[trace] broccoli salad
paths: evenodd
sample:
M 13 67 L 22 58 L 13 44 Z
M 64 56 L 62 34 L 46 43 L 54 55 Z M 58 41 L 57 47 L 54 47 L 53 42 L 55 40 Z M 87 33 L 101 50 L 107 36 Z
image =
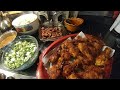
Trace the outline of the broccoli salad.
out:
M 35 43 L 32 43 L 28 41 L 24 40 L 25 41 L 19 41 L 17 42 L 12 46 L 10 51 L 5 53 L 4 63 L 7 67 L 11 69 L 15 69 L 19 67 L 29 60 L 34 54 L 37 47 L 36 47 Z

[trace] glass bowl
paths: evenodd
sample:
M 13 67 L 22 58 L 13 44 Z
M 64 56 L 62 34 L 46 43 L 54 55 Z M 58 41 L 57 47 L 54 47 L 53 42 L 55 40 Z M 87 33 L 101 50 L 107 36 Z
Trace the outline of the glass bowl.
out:
M 32 66 L 36 61 L 38 57 L 39 52 L 38 45 L 38 41 L 36 40 L 37 39 L 32 36 L 28 35 L 21 35 L 23 36 L 18 36 L 15 40 L 6 47 L 3 53 L 1 58 L 1 62 L 2 68 L 7 70 L 10 71 L 17 71 L 24 70 Z M 8 68 L 4 63 L 5 57 L 5 53 L 10 52 L 8 51 L 12 50 L 12 47 L 16 42 L 21 41 L 22 41 L 25 40 L 32 43 L 35 43 L 36 47 L 34 54 L 29 60 L 23 63 L 20 67 L 13 69 Z

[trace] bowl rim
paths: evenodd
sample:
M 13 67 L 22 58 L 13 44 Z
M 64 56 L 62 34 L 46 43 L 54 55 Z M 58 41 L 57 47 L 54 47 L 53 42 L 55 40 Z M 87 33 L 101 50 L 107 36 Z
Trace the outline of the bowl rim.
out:
M 20 35 L 22 36 L 18 36 L 14 41 L 14 42 L 8 45 L 6 49 L 5 47 L 5 50 L 2 55 L 1 60 L 2 61 L 0 61 L 4 69 L 11 71 L 20 71 L 25 69 L 29 68 L 32 64 L 34 64 L 35 60 L 36 62 L 39 51 L 39 48 L 38 50 L 39 46 L 38 42 L 36 38 L 30 35 Z M 23 39 L 34 39 L 35 41 L 36 46 L 36 50 L 35 50 L 34 54 L 29 60 L 19 67 L 14 69 L 11 69 L 8 67 L 2 62 L 4 62 L 3 58 L 4 60 L 4 54 L 5 54 L 7 49 L 8 49 L 13 45 L 15 44 L 15 41 L 18 41 Z M 30 62 L 30 61 L 34 63 L 32 63 L 31 62 L 29 67 L 29 65 L 24 67 L 25 68 L 22 68 L 23 66 Z M 26 36 L 27 36 L 27 37 L 26 38 Z M 26 68 L 26 67 L 27 67 L 27 68 Z
M 19 16 L 12 21 L 12 25 L 15 27 L 20 27 L 28 25 L 36 21 L 37 19 L 38 21 L 38 16 L 36 14 L 30 13 L 28 14 L 23 14 Z M 20 19 L 19 18 L 29 15 L 36 17 L 35 18 L 32 22 L 31 22 L 27 24 L 23 25 L 16 25 L 16 21 Z
M 38 31 L 38 29 L 34 29 L 36 30 L 32 30 L 23 32 L 17 32 L 20 34 L 24 34 L 22 35 L 27 34 L 31 34 L 29 33 L 33 34 L 33 33 Z
M 84 19 L 82 18 L 75 18 L 81 20 L 83 22 L 78 25 L 77 26 L 73 24 L 68 23 L 65 21 L 69 19 L 70 20 L 76 17 L 72 17 L 70 18 L 64 20 L 64 24 L 69 25 L 74 27 L 78 27 L 78 26 L 83 24 L 84 23 Z

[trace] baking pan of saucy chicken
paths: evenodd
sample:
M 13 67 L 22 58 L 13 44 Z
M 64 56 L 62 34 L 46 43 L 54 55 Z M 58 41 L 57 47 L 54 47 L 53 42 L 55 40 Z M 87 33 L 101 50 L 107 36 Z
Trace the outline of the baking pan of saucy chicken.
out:
M 56 41 L 45 50 L 43 52 L 39 57 L 40 59 L 36 74 L 37 78 L 42 79 L 105 79 L 110 78 L 110 73 L 111 73 L 113 57 L 115 50 L 105 45 L 105 44 L 101 39 L 96 37 L 92 35 L 85 34 L 82 32 L 81 32 L 78 34 L 70 35 L 63 37 Z

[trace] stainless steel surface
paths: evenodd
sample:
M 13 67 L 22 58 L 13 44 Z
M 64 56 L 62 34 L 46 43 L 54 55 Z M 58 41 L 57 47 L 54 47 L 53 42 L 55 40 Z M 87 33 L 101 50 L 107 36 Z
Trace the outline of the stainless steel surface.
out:
M 58 17 L 64 13 L 60 11 L 59 12 L 55 12 L 55 11 L 51 13 L 53 13 L 53 17 L 52 20 L 53 18 L 53 23 L 56 24 L 59 22 Z
M 4 31 L 2 32 L 9 30 L 7 29 L 11 29 L 9 28 L 13 26 L 12 25 L 10 19 L 6 17 L 6 18 L 3 19 L 0 23 L 0 27 L 1 31 Z
M 50 21 L 52 18 L 52 22 L 53 21 L 57 23 L 58 22 L 58 18 L 61 16 L 63 16 L 65 18 L 69 18 L 69 11 L 39 11 L 38 10 L 37 15 L 45 17 L 46 20 L 42 20 L 45 21 Z M 42 19 L 41 17 L 40 19 Z M 44 23 L 43 21 L 42 23 Z
M 56 11 L 52 12 L 53 17 L 52 18 L 54 23 L 62 22 L 63 20 L 68 18 L 69 16 L 69 11 Z M 60 21 L 59 22 L 59 17 L 62 16 L 62 20 Z
M 46 11 L 40 11 L 39 10 L 38 15 L 44 16 L 46 19 L 47 21 L 48 19 L 48 12 Z
M 11 72 L 4 70 L 0 68 L 0 73 L 2 73 L 6 75 L 6 77 L 12 76 L 16 79 L 36 79 L 36 77 L 32 76 L 24 75 L 13 72 Z
M 112 31 L 120 22 L 120 13 L 118 16 L 111 27 L 110 26 L 110 31 Z
M 70 11 L 70 17 L 78 17 L 79 11 Z

